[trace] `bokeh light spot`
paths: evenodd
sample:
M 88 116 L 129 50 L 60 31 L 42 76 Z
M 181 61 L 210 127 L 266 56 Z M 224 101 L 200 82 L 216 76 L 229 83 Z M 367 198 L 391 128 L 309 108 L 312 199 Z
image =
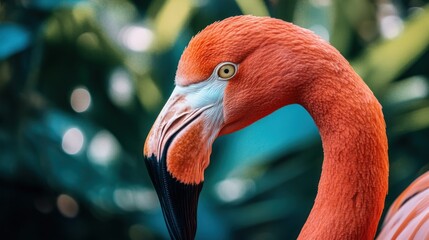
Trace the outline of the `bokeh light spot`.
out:
M 132 211 L 141 210 L 141 211 L 154 209 L 157 205 L 157 197 L 154 191 L 144 188 L 122 188 L 114 190 L 114 200 L 118 207 L 126 211 Z
M 253 188 L 254 188 L 254 182 L 251 180 L 242 179 L 234 178 L 229 178 L 231 179 L 227 179 L 220 182 L 215 186 L 215 190 L 220 200 L 227 202 L 231 202 L 239 199 L 243 197 L 247 192 Z
M 111 163 L 118 155 L 120 151 L 120 147 L 118 142 L 114 136 L 109 132 L 105 130 L 102 130 L 95 135 L 91 141 L 89 147 L 88 156 L 91 161 L 96 164 L 101 165 L 107 165 Z
M 391 15 L 390 16 L 386 16 L 382 18 L 380 22 L 381 34 L 386 38 L 390 39 L 394 38 L 400 34 L 402 32 L 403 28 L 403 22 L 401 18 L 397 16 Z
M 61 194 L 57 199 L 57 205 L 58 209 L 62 215 L 68 218 L 72 218 L 76 217 L 79 211 L 79 206 L 75 199 L 70 196 L 65 194 Z
M 84 87 L 78 87 L 74 89 L 71 95 L 70 100 L 71 106 L 73 110 L 79 113 L 88 110 L 89 107 L 91 103 L 91 96 L 88 90 Z
M 421 99 L 427 97 L 429 93 L 429 87 L 428 82 L 426 77 L 420 76 L 414 76 L 396 83 L 390 87 L 388 91 L 386 91 L 385 98 L 391 103 L 398 103 L 417 99 Z
M 62 140 L 62 149 L 68 154 L 69 154 L 73 155 L 78 153 L 82 150 L 84 142 L 84 136 L 81 130 L 77 128 L 69 128 L 64 134 Z
M 378 10 L 378 15 L 380 32 L 383 37 L 388 39 L 392 39 L 398 36 L 402 31 L 404 27 L 404 26 L 403 22 L 399 15 L 398 10 L 394 4 L 390 3 L 383 3 L 379 5 Z
M 117 105 L 123 107 L 128 106 L 131 102 L 133 98 L 134 94 L 134 90 L 132 82 L 128 73 L 128 72 L 122 69 L 116 69 L 112 74 L 110 78 L 109 90 L 108 90 L 111 100 Z
M 145 27 L 139 26 L 126 26 L 121 30 L 120 34 L 120 38 L 124 46 L 130 49 L 130 50 L 140 52 L 147 51 L 150 47 L 153 41 L 154 37 L 154 36 L 153 32 L 149 29 Z

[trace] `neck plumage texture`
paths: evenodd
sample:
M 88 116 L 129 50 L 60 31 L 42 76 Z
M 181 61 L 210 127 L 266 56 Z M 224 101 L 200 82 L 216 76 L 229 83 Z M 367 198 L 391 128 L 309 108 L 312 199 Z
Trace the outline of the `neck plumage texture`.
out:
M 356 74 L 350 73 L 342 77 L 348 78 L 339 80 L 337 75 L 323 80 L 327 84 L 318 88 L 303 104 L 313 117 L 319 129 L 323 143 L 324 159 L 316 200 L 309 217 L 300 234 L 301 239 L 315 239 L 312 237 L 317 235 L 317 239 L 373 239 L 383 209 L 385 197 L 387 193 L 388 164 L 387 151 L 387 142 L 385 132 L 385 126 L 380 105 L 373 95 Z M 336 88 L 338 82 L 345 83 Z
M 279 106 L 294 103 L 302 105 L 310 113 L 319 129 L 323 144 L 324 160 L 316 198 L 310 214 L 300 234 L 298 239 L 374 239 L 383 208 L 388 186 L 388 161 L 386 132 L 381 106 L 369 88 L 355 72 L 347 61 L 336 49 L 310 32 L 292 25 L 279 23 L 280 27 L 274 30 L 267 46 L 255 51 L 254 55 L 262 62 L 270 62 L 265 66 L 264 73 L 268 78 L 271 93 L 273 110 Z M 248 67 L 257 69 L 259 63 L 255 60 L 255 65 Z M 264 88 L 268 83 L 262 82 L 260 88 Z M 258 88 L 258 82 L 255 78 L 254 85 Z
M 313 118 L 319 129 L 323 144 L 324 160 L 316 198 L 310 214 L 300 234 L 298 239 L 374 239 L 377 228 L 382 212 L 388 184 L 388 166 L 387 141 L 383 116 L 380 105 L 369 88 L 353 70 L 346 60 L 332 47 L 322 42 L 320 46 L 322 54 L 312 64 L 321 69 L 307 80 L 305 85 L 300 87 L 297 101 L 306 108 Z

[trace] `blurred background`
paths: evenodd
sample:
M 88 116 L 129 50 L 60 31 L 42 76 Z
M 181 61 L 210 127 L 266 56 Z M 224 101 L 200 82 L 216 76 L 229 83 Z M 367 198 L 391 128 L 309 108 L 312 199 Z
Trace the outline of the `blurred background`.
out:
M 158 113 L 172 90 L 177 63 L 183 50 L 192 36 L 212 22 L 240 14 L 267 15 L 289 21 L 313 31 L 332 43 L 350 62 L 375 93 L 384 107 L 390 146 L 390 190 L 386 201 L 387 207 L 410 182 L 429 168 L 429 1 L 425 0 L 216 0 L 0 0 L 0 239 L 169 239 L 156 195 L 148 177 L 142 158 L 142 147 L 147 134 Z M 289 106 L 243 130 L 216 140 L 199 207 L 197 239 L 291 239 L 296 238 L 311 208 L 315 195 L 323 157 L 319 135 L 311 117 L 300 106 Z

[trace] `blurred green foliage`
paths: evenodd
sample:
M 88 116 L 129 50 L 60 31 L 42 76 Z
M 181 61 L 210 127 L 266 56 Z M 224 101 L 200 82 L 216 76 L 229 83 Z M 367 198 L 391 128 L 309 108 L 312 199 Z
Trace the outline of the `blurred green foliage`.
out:
M 181 53 L 192 36 L 212 22 L 240 14 L 271 15 L 310 29 L 328 40 L 348 58 L 354 67 L 374 91 L 384 107 L 390 146 L 390 188 L 386 206 L 414 179 L 429 168 L 429 6 L 426 0 L 347 1 L 333 0 L 238 0 L 234 1 L 188 0 L 60 0 L 41 0 L 23 1 L 1 0 L 0 8 L 0 239 L 164 239 L 168 238 L 157 199 L 144 166 L 141 154 L 145 138 L 153 122 L 172 89 L 176 66 Z M 310 210 L 316 191 L 322 158 L 321 142 L 310 116 L 299 105 L 282 109 L 244 130 L 218 140 L 215 144 L 199 208 L 199 225 L 197 239 L 288 239 L 296 237 Z

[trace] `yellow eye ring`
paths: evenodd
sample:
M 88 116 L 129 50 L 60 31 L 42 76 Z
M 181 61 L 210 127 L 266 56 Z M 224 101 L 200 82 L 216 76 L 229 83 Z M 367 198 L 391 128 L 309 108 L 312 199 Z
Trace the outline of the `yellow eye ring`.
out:
M 222 79 L 223 80 L 228 80 L 233 77 L 236 73 L 237 71 L 237 67 L 235 64 L 227 62 L 219 66 L 218 69 L 217 73 L 218 77 Z

